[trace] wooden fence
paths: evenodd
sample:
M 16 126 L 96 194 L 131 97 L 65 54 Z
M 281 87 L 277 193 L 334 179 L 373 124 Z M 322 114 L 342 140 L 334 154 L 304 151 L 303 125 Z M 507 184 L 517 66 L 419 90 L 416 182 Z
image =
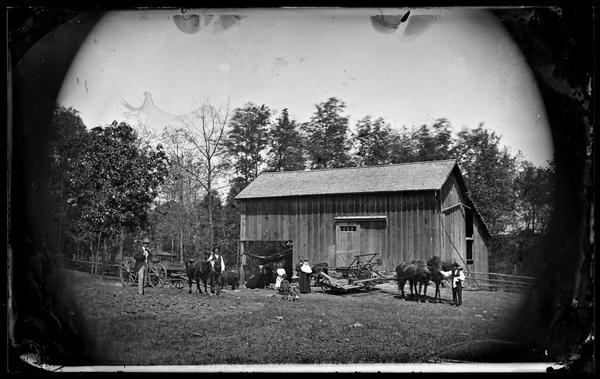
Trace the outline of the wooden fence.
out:
M 465 287 L 491 291 L 498 291 L 498 290 L 510 292 L 526 292 L 535 288 L 536 282 L 536 277 L 514 275 L 497 273 L 469 272 L 465 272 L 466 278 Z
M 86 272 L 104 277 L 113 278 L 117 279 L 120 278 L 119 269 L 119 264 L 79 260 L 70 259 L 65 261 L 65 268 L 77 271 Z

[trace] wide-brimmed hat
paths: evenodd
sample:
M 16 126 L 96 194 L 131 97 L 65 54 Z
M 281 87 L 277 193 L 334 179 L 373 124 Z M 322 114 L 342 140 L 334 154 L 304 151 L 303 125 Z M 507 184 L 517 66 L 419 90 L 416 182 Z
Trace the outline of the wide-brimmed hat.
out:
M 151 242 L 149 238 L 145 238 L 140 242 L 145 243 L 149 243 Z

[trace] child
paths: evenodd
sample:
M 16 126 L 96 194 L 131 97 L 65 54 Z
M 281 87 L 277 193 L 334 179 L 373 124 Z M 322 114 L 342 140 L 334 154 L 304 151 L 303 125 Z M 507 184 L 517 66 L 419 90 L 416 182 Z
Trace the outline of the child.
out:
M 289 299 L 290 289 L 290 283 L 287 279 L 287 275 L 283 275 L 283 279 L 282 279 L 280 284 L 279 291 L 282 295 L 282 299 L 286 301 Z
M 286 275 L 285 269 L 284 269 L 282 264 L 280 262 L 277 266 L 277 271 L 276 269 L 277 276 L 275 284 L 275 289 L 278 290 L 278 293 L 282 293 L 281 290 L 281 284 L 283 280 Z
M 292 281 L 290 284 L 290 291 L 289 295 L 292 299 L 294 301 L 299 300 L 299 294 L 298 296 L 299 290 L 299 285 L 298 281 L 299 277 L 295 275 L 292 277 Z

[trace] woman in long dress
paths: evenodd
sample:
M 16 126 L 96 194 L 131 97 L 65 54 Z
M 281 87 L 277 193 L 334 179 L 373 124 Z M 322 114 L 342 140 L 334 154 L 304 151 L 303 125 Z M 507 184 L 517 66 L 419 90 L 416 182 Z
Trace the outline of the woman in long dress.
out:
M 307 259 L 305 259 L 302 266 L 301 267 L 301 273 L 300 277 L 299 290 L 301 294 L 309 293 L 311 292 L 310 281 L 310 276 L 312 273 L 312 268 L 311 268 Z

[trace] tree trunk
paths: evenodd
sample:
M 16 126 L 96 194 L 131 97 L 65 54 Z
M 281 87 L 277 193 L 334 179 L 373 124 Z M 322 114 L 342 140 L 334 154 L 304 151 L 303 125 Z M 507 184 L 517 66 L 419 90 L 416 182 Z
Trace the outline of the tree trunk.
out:
M 102 240 L 102 233 L 101 230 L 98 234 L 98 238 L 96 247 L 95 252 L 93 256 L 92 270 L 92 274 L 96 274 L 97 272 L 97 259 L 100 253 L 100 244 Z
M 119 249 L 117 259 L 117 263 L 122 261 L 123 260 L 124 242 L 125 238 L 125 234 L 123 230 L 121 230 L 119 237 Z
M 212 200 L 212 168 L 210 160 L 207 166 L 208 175 L 207 176 L 207 181 L 208 203 L 208 214 L 209 234 L 210 246 L 211 252 L 214 245 L 213 217 Z
M 179 258 L 180 262 L 182 262 L 184 261 L 183 242 L 184 237 L 183 236 L 183 226 L 184 225 L 180 224 L 179 243 Z

